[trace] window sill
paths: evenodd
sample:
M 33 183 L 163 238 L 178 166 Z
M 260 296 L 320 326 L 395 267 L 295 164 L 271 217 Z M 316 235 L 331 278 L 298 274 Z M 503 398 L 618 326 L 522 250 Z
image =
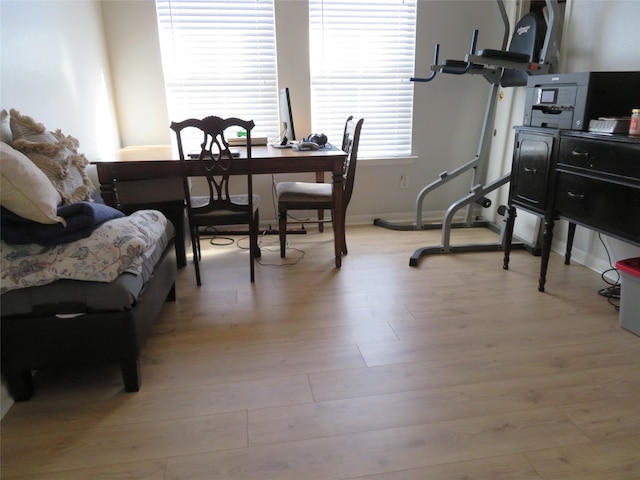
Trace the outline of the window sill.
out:
M 409 156 L 405 157 L 399 157 L 377 158 L 359 158 L 358 161 L 359 165 L 364 166 L 390 166 L 409 165 L 413 165 L 418 157 L 416 156 Z

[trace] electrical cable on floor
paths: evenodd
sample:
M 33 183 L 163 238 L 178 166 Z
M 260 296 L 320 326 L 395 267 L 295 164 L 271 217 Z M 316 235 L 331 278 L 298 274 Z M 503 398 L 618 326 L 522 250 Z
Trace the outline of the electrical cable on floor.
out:
M 227 246 L 231 245 L 235 242 L 240 249 L 247 250 L 251 247 L 241 245 L 242 241 L 251 239 L 248 235 L 236 240 L 226 236 L 220 236 L 216 227 L 205 227 L 201 233 L 201 237 L 210 237 L 209 243 L 214 246 Z M 292 261 L 285 263 L 265 263 L 261 257 L 256 259 L 256 262 L 263 266 L 270 266 L 281 267 L 297 265 L 305 256 L 306 252 L 292 246 L 288 239 L 286 245 L 286 250 L 301 253 L 300 257 Z M 272 226 L 269 224 L 267 229 L 259 236 L 258 241 L 259 248 L 269 251 L 280 252 L 279 240 L 276 240 L 275 247 L 265 247 L 264 240 L 268 233 L 273 231 Z M 278 218 L 278 214 L 276 206 L 277 202 L 275 177 L 272 173 L 272 204 L 274 211 L 275 217 Z M 313 221 L 308 217 L 305 219 L 299 219 L 288 214 L 288 218 L 291 218 L 294 222 L 302 224 L 302 229 L 304 229 L 304 223 L 309 223 Z
M 260 265 L 264 266 L 283 267 L 296 265 L 298 263 L 304 258 L 306 252 L 297 248 L 292 247 L 289 241 L 286 242 L 286 250 L 291 251 L 295 251 L 301 253 L 301 256 L 293 261 L 289 261 L 285 263 L 267 263 L 263 261 L 263 257 L 257 258 L 256 260 Z M 268 246 L 265 241 L 267 235 L 266 231 L 259 237 L 258 241 L 260 249 L 264 251 L 275 252 L 279 253 L 280 251 L 279 237 L 276 236 L 273 242 Z M 269 230 L 272 228 L 269 225 Z
M 218 236 L 216 227 L 206 227 L 201 234 L 201 238 L 211 236 L 209 243 L 214 246 L 228 246 L 236 243 L 237 247 L 243 250 L 248 250 L 250 246 L 243 246 L 241 242 L 250 240 L 250 236 L 244 236 L 236 240 L 230 237 Z M 291 242 L 287 241 L 286 250 L 298 252 L 302 255 L 295 260 L 284 263 L 265 263 L 261 257 L 256 259 L 256 262 L 263 266 L 283 267 L 296 265 L 303 259 L 306 253 L 305 251 L 291 246 Z M 272 252 L 279 252 L 280 248 L 278 236 L 270 246 L 265 245 L 265 238 L 272 229 L 270 224 L 258 238 L 258 244 L 260 249 Z
M 205 235 L 205 238 L 209 236 L 211 237 L 209 241 L 210 244 L 216 246 L 226 246 L 231 245 L 236 241 L 232 238 L 218 235 L 216 227 L 211 227 L 207 226 L 201 234 L 201 237 Z
M 617 310 L 621 309 L 619 304 L 621 288 L 619 271 L 613 266 L 609 251 L 603 239 L 601 234 L 598 234 L 599 239 L 603 246 L 607 255 L 610 268 L 602 272 L 601 275 L 602 280 L 609 286 L 599 290 L 598 294 L 607 298 L 609 304 L 611 304 Z M 612 272 L 616 272 L 617 278 L 615 282 L 610 281 L 606 276 L 606 275 Z M 614 303 L 614 300 L 618 300 L 618 303 Z

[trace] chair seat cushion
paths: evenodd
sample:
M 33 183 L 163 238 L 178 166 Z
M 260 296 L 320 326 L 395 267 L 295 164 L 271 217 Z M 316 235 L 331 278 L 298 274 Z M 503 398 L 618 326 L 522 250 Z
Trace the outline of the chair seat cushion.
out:
M 249 221 L 246 212 L 241 212 L 229 210 L 216 210 L 211 212 L 194 212 L 193 220 L 196 224 L 201 226 L 212 225 L 229 225 L 239 223 L 244 223 Z M 207 205 L 209 201 L 209 196 L 195 196 L 191 198 L 191 203 L 193 208 L 201 207 Z M 248 195 L 243 195 L 231 195 L 232 203 L 239 205 L 248 205 Z M 253 194 L 253 213 L 257 211 L 260 198 L 259 195 Z
M 503 60 L 522 63 L 529 63 L 531 56 L 527 54 L 514 52 L 497 50 L 491 49 L 483 49 L 478 52 L 478 56 L 490 59 Z
M 195 196 L 191 198 L 191 206 L 194 208 L 203 207 L 209 203 L 209 197 L 201 196 Z M 249 202 L 249 195 L 231 195 L 231 203 L 235 203 L 237 205 L 247 205 Z M 253 194 L 253 210 L 257 209 L 260 202 L 260 195 Z M 220 212 L 217 209 L 216 212 Z
M 332 201 L 332 184 L 326 183 L 294 182 L 281 182 L 276 185 L 276 191 L 279 202 L 303 202 L 324 203 Z

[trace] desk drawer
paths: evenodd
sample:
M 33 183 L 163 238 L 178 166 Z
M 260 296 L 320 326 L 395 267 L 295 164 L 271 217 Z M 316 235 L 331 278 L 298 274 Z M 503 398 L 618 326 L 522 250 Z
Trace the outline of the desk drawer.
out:
M 571 221 L 605 233 L 640 245 L 640 189 L 611 182 L 603 181 L 579 175 L 559 172 L 556 187 L 556 210 L 557 214 Z
M 631 179 L 640 179 L 640 144 L 626 144 L 614 142 L 606 142 L 590 139 L 568 138 L 561 138 L 558 159 L 558 165 L 568 165 L 595 172 L 601 172 Z

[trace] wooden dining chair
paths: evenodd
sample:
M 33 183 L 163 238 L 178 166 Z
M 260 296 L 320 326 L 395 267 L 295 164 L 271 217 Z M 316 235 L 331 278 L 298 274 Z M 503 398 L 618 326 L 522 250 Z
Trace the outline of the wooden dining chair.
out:
M 324 220 L 321 216 L 316 220 L 312 220 L 308 223 L 323 222 L 329 222 L 334 223 L 335 215 L 335 209 L 340 208 L 343 213 L 342 217 L 344 221 L 353 190 L 356 170 L 360 134 L 364 119 L 355 119 L 350 115 L 345 124 L 342 145 L 342 150 L 347 153 L 343 173 L 344 180 L 342 184 L 343 192 L 342 205 L 335 205 L 333 199 L 333 184 L 329 183 L 294 182 L 279 182 L 276 186 L 276 193 L 278 205 L 279 221 L 279 236 L 281 257 L 285 257 L 286 251 L 286 238 L 288 210 L 317 210 L 321 211 L 328 210 L 332 212 L 330 220 Z M 343 224 L 343 237 L 341 241 L 343 254 L 347 254 L 347 249 L 345 229 Z M 334 236 L 336 231 L 334 224 Z
M 182 179 L 187 208 L 189 226 L 197 284 L 201 285 L 199 262 L 201 258 L 200 237 L 200 228 L 214 226 L 240 225 L 245 224 L 249 226 L 250 246 L 249 250 L 251 283 L 255 280 L 254 260 L 261 255 L 258 245 L 259 205 L 259 196 L 253 194 L 252 175 L 252 155 L 251 132 L 255 125 L 253 120 L 247 121 L 232 117 L 224 119 L 216 116 L 209 116 L 202 119 L 191 118 L 180 122 L 172 122 L 170 128 L 176 133 L 179 156 L 182 168 Z M 246 177 L 246 193 L 232 195 L 230 187 L 230 179 L 233 163 L 237 161 L 230 148 L 224 132 L 230 127 L 234 133 L 240 129 L 247 131 L 246 154 L 241 161 L 246 162 L 246 168 L 242 170 Z M 208 196 L 192 196 L 190 178 L 196 176 L 205 178 L 208 189 Z M 191 147 L 185 144 L 193 140 L 197 144 L 202 139 L 196 150 L 186 150 Z

